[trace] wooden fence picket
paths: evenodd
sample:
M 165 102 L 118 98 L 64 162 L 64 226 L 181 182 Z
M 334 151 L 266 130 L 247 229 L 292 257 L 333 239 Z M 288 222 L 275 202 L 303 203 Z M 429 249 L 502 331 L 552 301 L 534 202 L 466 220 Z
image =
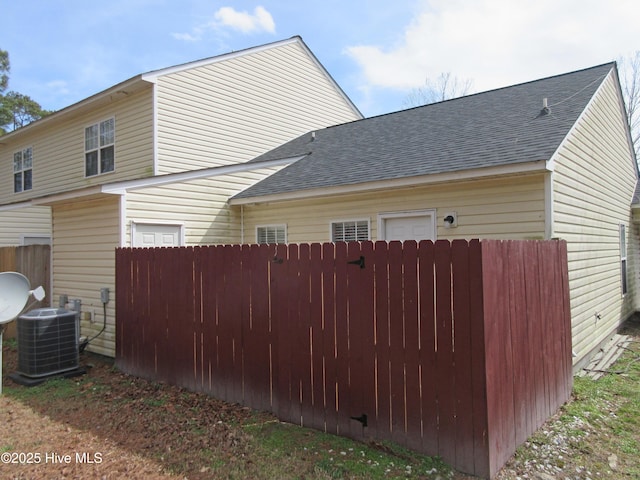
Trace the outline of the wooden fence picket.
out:
M 207 393 L 221 399 L 272 412 L 285 421 L 363 440 L 391 440 L 428 455 L 438 455 L 460 470 L 490 479 L 522 442 L 569 397 L 571 389 L 571 347 L 565 242 L 441 240 L 277 245 L 228 245 L 159 249 L 118 249 L 116 256 L 116 363 L 125 372 Z

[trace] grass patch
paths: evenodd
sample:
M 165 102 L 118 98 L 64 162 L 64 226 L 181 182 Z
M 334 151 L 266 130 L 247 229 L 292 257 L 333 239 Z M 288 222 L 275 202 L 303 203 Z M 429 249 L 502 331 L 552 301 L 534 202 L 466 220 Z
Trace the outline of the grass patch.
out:
M 272 475 L 279 478 L 315 478 L 338 479 L 347 478 L 362 479 L 415 478 L 431 478 L 437 474 L 441 477 L 452 476 L 452 469 L 439 459 L 427 457 L 389 443 L 378 443 L 366 444 L 310 429 L 302 428 L 274 421 L 244 428 L 253 436 L 255 446 L 266 468 L 270 468 Z M 299 464 L 302 459 L 303 467 Z
M 115 370 L 111 363 L 98 359 L 87 375 L 68 379 L 53 379 L 34 387 L 6 385 L 3 392 L 57 422 L 85 431 L 93 431 L 128 450 L 158 461 L 166 470 L 188 478 L 332 480 L 337 479 L 467 479 L 437 458 L 427 457 L 390 443 L 380 442 L 367 444 L 313 430 L 279 422 L 271 415 L 218 401 L 210 397 L 160 383 L 131 377 Z M 595 381 L 586 377 L 574 378 L 573 399 L 521 447 L 505 470 L 523 478 L 533 478 L 537 471 L 552 472 L 555 478 L 603 478 L 617 480 L 640 477 L 640 344 L 635 343 L 611 369 L 615 371 Z M 14 450 L 14 441 L 7 438 L 4 444 L 0 443 L 0 452 Z M 15 362 L 15 347 L 10 347 L 4 360 Z M 498 479 L 516 477 L 509 474 Z
M 26 388 L 22 387 L 5 387 L 3 392 L 15 398 L 23 400 L 31 398 L 69 399 L 77 396 L 81 394 L 78 387 L 78 384 L 71 379 L 59 378 L 53 378 L 35 386 Z
M 610 369 L 608 373 L 596 380 L 586 377 L 574 377 L 573 399 L 562 408 L 555 421 L 550 422 L 532 436 L 516 453 L 517 462 L 523 463 L 539 461 L 540 451 L 546 449 L 547 453 L 545 458 L 549 465 L 573 472 L 580 470 L 589 473 L 589 478 L 623 479 L 640 478 L 640 402 L 640 343 L 636 341 Z M 557 449 L 548 446 L 555 443 Z M 559 455 L 556 450 L 563 450 Z

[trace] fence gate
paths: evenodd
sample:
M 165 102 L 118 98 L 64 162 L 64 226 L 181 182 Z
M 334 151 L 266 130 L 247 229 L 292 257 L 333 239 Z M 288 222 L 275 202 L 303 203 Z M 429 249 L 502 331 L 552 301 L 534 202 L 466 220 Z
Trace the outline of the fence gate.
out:
M 129 373 L 207 393 L 224 400 L 275 413 L 282 420 L 358 439 L 390 440 L 429 455 L 437 455 L 461 471 L 491 478 L 526 438 L 569 397 L 572 382 L 566 244 L 561 241 L 454 241 L 365 242 L 287 245 L 236 245 L 155 249 L 118 249 L 116 257 L 116 359 L 118 367 Z

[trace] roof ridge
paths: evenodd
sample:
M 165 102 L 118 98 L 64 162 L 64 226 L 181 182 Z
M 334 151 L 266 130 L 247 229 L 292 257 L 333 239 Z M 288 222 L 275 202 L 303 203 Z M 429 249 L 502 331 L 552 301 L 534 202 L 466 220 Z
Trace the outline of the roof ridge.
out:
M 553 75 L 523 82 L 473 93 L 440 101 L 379 114 L 351 121 L 333 125 L 312 131 L 319 131 L 332 129 L 337 127 L 341 127 L 345 125 L 358 123 L 403 113 L 433 106 L 457 101 L 504 90 L 523 86 L 579 73 L 597 69 L 607 66 L 616 67 L 616 61 L 606 62 L 601 64 L 572 71 Z M 589 84 L 583 87 L 583 89 L 600 80 L 600 79 L 595 79 Z M 559 104 L 557 101 L 555 105 Z
M 549 160 L 587 105 L 615 67 L 615 61 L 603 64 L 408 109 L 396 111 L 315 130 L 316 135 L 303 134 L 251 160 L 295 157 L 301 154 L 301 159 L 239 193 L 234 198 L 258 197 L 262 195 L 354 184 L 489 167 L 524 165 L 530 162 Z

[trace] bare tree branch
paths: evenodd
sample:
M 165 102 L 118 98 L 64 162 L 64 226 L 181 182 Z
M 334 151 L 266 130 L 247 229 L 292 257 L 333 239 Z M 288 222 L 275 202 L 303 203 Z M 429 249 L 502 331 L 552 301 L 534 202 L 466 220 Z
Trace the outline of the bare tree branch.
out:
M 458 97 L 463 96 L 469 93 L 474 83 L 470 80 L 461 80 L 454 76 L 449 72 L 445 72 L 440 74 L 436 80 L 426 79 L 424 86 L 416 88 L 408 95 L 404 102 L 405 107 L 415 107 L 439 102 Z
M 621 85 L 627 113 L 628 121 L 631 133 L 634 149 L 636 153 L 636 158 L 640 160 L 640 51 L 637 51 L 628 57 L 619 59 L 618 63 L 621 80 Z

